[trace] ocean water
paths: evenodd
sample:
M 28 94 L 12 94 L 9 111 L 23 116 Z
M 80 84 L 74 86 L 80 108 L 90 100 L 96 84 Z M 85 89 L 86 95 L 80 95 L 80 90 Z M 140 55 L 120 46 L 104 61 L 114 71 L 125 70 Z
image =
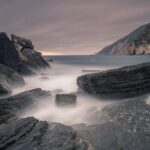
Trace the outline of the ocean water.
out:
M 137 64 L 150 61 L 150 56 L 52 56 L 48 56 L 44 58 L 48 60 L 50 59 L 54 60 L 50 64 L 52 68 L 49 70 L 45 70 L 36 76 L 30 77 L 25 77 L 26 85 L 24 88 L 15 89 L 13 94 L 16 94 L 20 92 L 35 88 L 40 88 L 44 90 L 49 90 L 52 94 L 49 99 L 42 100 L 19 113 L 18 116 L 21 117 L 26 117 L 33 116 L 38 119 L 43 120 L 50 122 L 57 122 L 69 125 L 74 124 L 81 123 L 92 124 L 102 121 L 97 119 L 94 115 L 95 111 L 99 113 L 96 114 L 100 115 L 101 111 L 104 107 L 119 102 L 111 99 L 106 101 L 86 94 L 77 94 L 77 104 L 73 107 L 68 108 L 62 107 L 64 108 L 58 107 L 55 103 L 55 95 L 61 93 L 70 93 L 75 92 L 79 89 L 76 83 L 77 81 L 77 77 L 84 74 L 91 73 L 88 71 L 96 70 L 101 72 L 102 71 L 123 66 Z M 40 79 L 44 76 L 47 77 L 47 80 Z

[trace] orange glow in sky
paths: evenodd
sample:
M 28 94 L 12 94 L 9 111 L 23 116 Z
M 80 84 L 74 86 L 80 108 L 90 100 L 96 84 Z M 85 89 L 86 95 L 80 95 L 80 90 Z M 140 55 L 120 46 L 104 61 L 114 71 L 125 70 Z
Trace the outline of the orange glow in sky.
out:
M 61 53 L 55 52 L 42 51 L 39 51 L 43 54 L 41 55 L 46 55 L 44 56 L 49 55 L 63 55 Z

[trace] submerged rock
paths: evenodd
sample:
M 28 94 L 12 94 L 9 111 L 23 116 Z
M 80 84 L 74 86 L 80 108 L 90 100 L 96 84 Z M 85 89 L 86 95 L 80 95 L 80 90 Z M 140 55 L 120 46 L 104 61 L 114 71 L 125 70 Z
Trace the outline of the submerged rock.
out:
M 45 76 L 44 76 L 39 79 L 44 80 L 46 81 L 49 80 L 49 77 Z
M 6 82 L 9 86 L 14 87 L 22 86 L 26 83 L 25 82 L 22 76 L 15 71 L 10 68 L 7 67 L 1 64 L 0 65 L 0 78 L 1 80 Z
M 77 82 L 78 86 L 82 89 L 90 94 L 91 94 L 108 97 L 122 98 L 136 96 L 144 94 L 150 92 L 150 63 L 144 63 L 142 64 L 124 67 L 123 68 L 115 69 L 110 70 L 99 73 L 89 74 L 78 77 Z
M 12 93 L 12 90 L 11 89 L 5 82 L 1 81 L 0 82 L 0 96 L 4 96 Z
M 59 106 L 74 106 L 76 103 L 77 96 L 73 94 L 57 94 L 56 97 L 55 103 Z
M 7 67 L 1 64 L 0 65 L 0 96 L 7 95 L 5 94 L 10 94 L 12 90 L 11 89 L 15 87 L 22 86 L 26 83 L 25 82 L 21 75 L 20 75 L 16 72 L 10 68 Z
M 6 98 L 0 99 L 0 108 L 5 109 L 7 111 L 15 113 L 16 112 L 19 110 L 21 110 L 28 106 L 29 106 L 35 102 L 40 101 L 38 100 L 43 100 L 43 99 L 48 97 L 50 96 L 50 92 L 48 91 L 44 91 L 38 88 L 36 89 L 35 89 L 23 92 L 13 96 Z
M 32 149 L 41 150 L 69 150 L 73 149 L 78 150 L 93 150 L 93 149 L 90 143 L 85 140 L 74 130 L 70 127 L 57 123 L 48 123 L 44 121 L 39 121 L 36 119 L 32 117 L 21 119 L 17 118 L 14 113 L 17 113 L 24 108 L 32 104 L 34 101 L 41 100 L 46 97 L 50 96 L 50 93 L 46 91 L 42 91 L 41 89 L 35 89 L 33 90 L 27 91 L 8 98 L 2 99 L 0 99 L 0 149 L 10 150 L 17 150 L 15 149 L 21 150 L 25 149 L 26 150 L 34 150 Z

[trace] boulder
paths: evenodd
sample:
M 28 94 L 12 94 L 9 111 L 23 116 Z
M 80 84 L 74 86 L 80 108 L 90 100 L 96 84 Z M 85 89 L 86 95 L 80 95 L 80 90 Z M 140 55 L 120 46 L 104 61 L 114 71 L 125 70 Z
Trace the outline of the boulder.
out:
M 0 96 L 3 96 L 7 94 L 10 94 L 12 90 L 11 89 L 19 86 L 23 86 L 25 83 L 25 82 L 21 75 L 16 72 L 10 68 L 5 66 L 1 64 L 0 65 Z
M 12 92 L 11 88 L 5 83 L 6 82 L 0 81 L 0 97 L 3 96 L 7 95 L 12 93 Z
M 14 43 L 10 40 L 5 32 L 0 32 L 0 63 L 13 69 L 18 72 L 26 75 L 27 74 L 32 74 L 32 73 L 31 69 L 26 66 L 21 60 L 19 56 L 15 46 Z
M 12 120 L 14 121 L 9 121 L 9 123 L 1 125 L 0 128 L 0 149 L 10 150 L 34 150 L 32 149 L 41 150 L 74 150 L 93 150 L 91 144 L 86 141 L 76 133 L 77 132 L 70 127 L 60 124 L 56 123 L 52 123 L 48 124 L 47 122 L 42 121 L 38 121 L 37 119 L 30 117 L 31 118 L 18 119 Z
M 57 106 L 74 106 L 76 103 L 77 96 L 73 94 L 58 94 L 57 93 L 55 102 Z
M 144 63 L 142 64 L 124 67 L 118 69 L 114 69 L 106 71 L 99 73 L 89 74 L 81 76 L 77 78 L 77 83 L 80 89 L 90 94 L 102 96 L 106 97 L 117 98 L 124 98 L 136 96 L 148 93 L 150 92 L 150 63 Z
M 41 53 L 38 52 L 34 50 L 34 45 L 33 45 L 31 40 L 17 36 L 13 34 L 12 33 L 11 37 L 14 44 L 15 45 L 21 60 L 24 62 L 22 63 L 24 63 L 31 68 L 36 71 L 39 69 L 51 68 L 50 67 L 50 66 L 42 56 Z
M 1 81 L 5 81 L 10 87 L 14 87 L 21 86 L 25 85 L 25 82 L 22 76 L 12 69 L 1 64 L 0 65 L 0 79 Z
M 44 91 L 38 88 L 36 89 L 35 89 L 23 92 L 13 96 L 6 98 L 0 99 L 0 110 L 1 108 L 4 109 L 4 110 L 12 113 L 16 113 L 16 112 L 25 108 L 40 100 L 43 100 L 45 98 L 50 97 L 50 95 L 51 95 L 49 91 Z

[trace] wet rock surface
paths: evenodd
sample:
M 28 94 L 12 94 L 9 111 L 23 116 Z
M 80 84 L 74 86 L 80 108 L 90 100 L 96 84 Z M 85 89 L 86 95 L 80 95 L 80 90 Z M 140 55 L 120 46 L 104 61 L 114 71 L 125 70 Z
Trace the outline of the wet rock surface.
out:
M 13 96 L 6 98 L 4 98 L 0 99 L 0 107 L 5 110 L 10 112 L 14 113 L 25 108 L 26 107 L 34 103 L 35 102 L 36 102 L 43 99 L 44 98 L 50 97 L 50 92 L 48 91 L 44 91 L 38 88 L 36 89 L 35 89 L 23 92 Z
M 88 142 L 84 140 L 70 127 L 65 126 L 61 124 L 55 123 L 51 123 L 49 124 L 45 122 L 36 120 L 37 119 L 31 118 L 27 118 L 23 119 L 17 119 L 6 124 L 1 125 L 0 128 L 0 149 L 13 150 L 17 150 L 15 149 L 21 150 L 26 149 L 31 150 L 35 149 L 40 150 L 49 150 L 47 149 L 54 150 L 69 150 L 73 149 L 80 150 L 92 150 L 91 146 Z
M 44 60 L 41 54 L 41 53 L 38 52 L 34 50 L 34 45 L 33 45 L 31 40 L 12 34 L 11 36 L 12 40 L 15 45 L 21 60 L 28 66 L 32 69 L 37 71 L 39 69 L 49 68 L 50 67 L 48 63 Z
M 106 97 L 123 98 L 136 96 L 144 94 L 150 92 L 150 63 L 145 63 L 137 65 L 129 66 L 117 69 L 114 69 L 102 72 L 101 73 L 89 74 L 78 77 L 77 82 L 79 88 L 90 94 L 102 96 Z
M 22 76 L 15 71 L 10 68 L 5 66 L 1 64 L 0 65 L 0 80 L 6 82 L 9 86 L 13 87 L 22 86 L 26 83 L 25 82 Z
M 3 96 L 11 93 L 12 92 L 12 88 L 16 88 L 17 87 L 22 86 L 26 83 L 25 82 L 22 76 L 10 68 L 5 66 L 1 64 L 0 65 L 0 96 Z
M 25 92 L 21 93 L 11 97 L 3 99 L 0 99 L 0 149 L 11 150 L 22 150 L 24 149 L 31 150 L 35 149 L 40 150 L 49 150 L 47 149 L 54 150 L 73 150 L 71 149 L 80 150 L 93 150 L 93 149 L 90 143 L 85 140 L 74 130 L 70 127 L 57 123 L 48 123 L 44 121 L 40 121 L 32 117 L 19 119 L 20 118 L 17 118 L 15 114 L 24 108 L 30 105 L 35 101 L 40 100 L 46 97 L 50 97 L 50 93 L 46 91 L 42 91 L 41 89 L 35 89 Z
M 99 120 L 105 120 L 105 122 L 104 123 L 100 121 L 99 124 L 91 125 L 75 125 L 74 128 L 79 131 L 80 134 L 85 138 L 90 141 L 93 146 L 95 150 L 108 150 L 106 149 L 113 150 L 148 150 L 150 146 L 150 105 L 146 105 L 146 98 L 144 97 L 139 97 L 141 98 L 136 98 L 132 99 L 122 102 L 119 104 L 115 104 L 111 106 L 104 108 L 100 117 L 101 119 Z
M 55 102 L 57 106 L 74 106 L 76 103 L 77 96 L 73 94 L 57 94 L 56 97 Z
M 0 32 L 0 63 L 13 69 L 18 72 L 22 74 L 32 74 L 32 73 L 31 69 L 26 66 L 21 60 L 14 44 L 9 38 L 5 32 Z

